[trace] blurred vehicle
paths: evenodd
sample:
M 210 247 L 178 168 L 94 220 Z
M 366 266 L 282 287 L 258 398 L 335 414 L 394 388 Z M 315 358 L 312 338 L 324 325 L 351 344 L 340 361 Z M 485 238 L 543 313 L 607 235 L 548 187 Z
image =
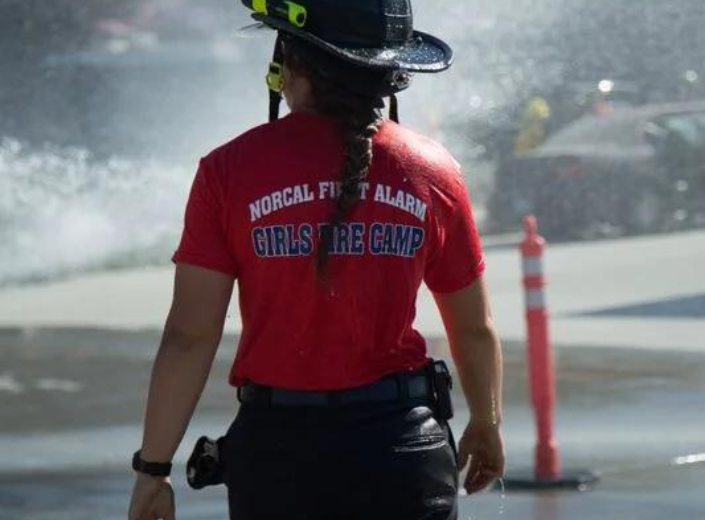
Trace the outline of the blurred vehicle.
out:
M 705 101 L 701 102 L 667 104 L 615 109 L 602 115 L 587 115 L 559 131 L 536 149 L 518 153 L 501 163 L 496 172 L 495 184 L 488 205 L 488 225 L 494 231 L 516 230 L 524 214 L 531 213 L 537 215 L 546 234 L 554 238 L 579 238 L 609 233 L 626 234 L 655 232 L 702 221 L 705 216 Z
M 616 109 L 642 105 L 644 101 L 644 89 L 639 87 L 635 82 L 631 81 L 604 78 L 596 81 L 570 81 L 556 85 L 542 93 L 536 94 L 526 102 L 523 109 L 524 113 L 519 129 L 518 140 L 527 118 L 527 113 L 534 116 L 528 119 L 535 121 L 539 115 L 544 120 L 546 138 L 553 135 L 571 123 L 588 114 L 605 115 Z M 515 143 L 516 152 L 527 151 L 530 148 L 523 148 Z M 545 106 L 540 105 L 541 100 Z
M 454 130 L 467 135 L 470 140 L 480 146 L 482 150 L 481 159 L 496 162 L 501 162 L 515 154 L 531 150 L 543 144 L 545 140 L 576 120 L 587 114 L 602 115 L 616 109 L 640 105 L 644 103 L 646 94 L 635 81 L 605 79 L 591 81 L 564 81 L 559 84 L 540 89 L 535 89 L 513 98 L 511 104 L 502 106 L 493 113 L 481 113 L 471 120 L 463 119 L 455 123 Z

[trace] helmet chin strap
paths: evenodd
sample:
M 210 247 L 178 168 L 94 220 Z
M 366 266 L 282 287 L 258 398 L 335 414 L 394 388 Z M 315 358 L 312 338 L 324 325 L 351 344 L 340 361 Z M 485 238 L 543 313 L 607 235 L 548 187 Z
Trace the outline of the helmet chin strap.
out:
M 270 90 L 269 99 L 270 97 L 269 106 L 269 122 L 273 122 L 279 120 L 279 111 L 282 98 L 281 94 L 274 91 Z
M 396 123 L 399 123 L 399 117 L 398 100 L 395 94 L 390 94 L 389 118 Z
M 283 64 L 284 58 L 282 37 L 279 35 L 276 40 L 272 60 L 267 78 L 267 82 L 269 89 L 269 121 L 273 122 L 279 119 L 280 104 L 282 100 L 283 78 Z

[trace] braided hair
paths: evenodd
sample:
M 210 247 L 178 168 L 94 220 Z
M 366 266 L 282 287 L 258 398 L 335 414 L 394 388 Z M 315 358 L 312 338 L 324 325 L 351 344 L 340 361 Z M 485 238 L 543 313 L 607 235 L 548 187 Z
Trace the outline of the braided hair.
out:
M 341 173 L 339 190 L 330 221 L 330 225 L 323 227 L 318 243 L 316 265 L 319 278 L 325 276 L 334 234 L 351 210 L 360 199 L 360 185 L 367 180 L 373 156 L 373 139 L 382 124 L 382 117 L 379 109 L 384 105 L 381 98 L 375 95 L 364 95 L 350 90 L 322 70 L 318 55 L 312 55 L 304 42 L 293 39 L 287 42 L 285 57 L 286 63 L 300 70 L 304 70 L 311 84 L 314 107 L 318 113 L 332 118 L 337 124 L 342 136 L 344 147 L 344 162 Z

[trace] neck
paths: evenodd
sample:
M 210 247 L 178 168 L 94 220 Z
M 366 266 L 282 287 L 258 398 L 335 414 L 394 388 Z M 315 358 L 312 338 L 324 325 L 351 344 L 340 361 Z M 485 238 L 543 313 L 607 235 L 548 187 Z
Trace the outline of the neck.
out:
M 310 102 L 294 102 L 289 104 L 290 112 L 295 113 L 317 113 L 315 106 Z

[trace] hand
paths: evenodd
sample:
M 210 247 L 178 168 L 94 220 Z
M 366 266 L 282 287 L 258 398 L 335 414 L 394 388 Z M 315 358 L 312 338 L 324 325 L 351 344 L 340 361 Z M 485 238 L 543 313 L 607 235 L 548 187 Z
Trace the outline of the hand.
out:
M 484 424 L 476 424 L 471 421 L 460 440 L 458 448 L 458 465 L 460 470 L 464 469 L 470 458 L 470 466 L 463 486 L 469 495 L 485 488 L 495 480 L 503 475 L 505 462 L 504 457 L 503 443 L 498 425 Z
M 128 515 L 128 520 L 175 520 L 175 511 L 174 494 L 169 478 L 153 477 L 142 473 L 138 473 L 133 490 Z

